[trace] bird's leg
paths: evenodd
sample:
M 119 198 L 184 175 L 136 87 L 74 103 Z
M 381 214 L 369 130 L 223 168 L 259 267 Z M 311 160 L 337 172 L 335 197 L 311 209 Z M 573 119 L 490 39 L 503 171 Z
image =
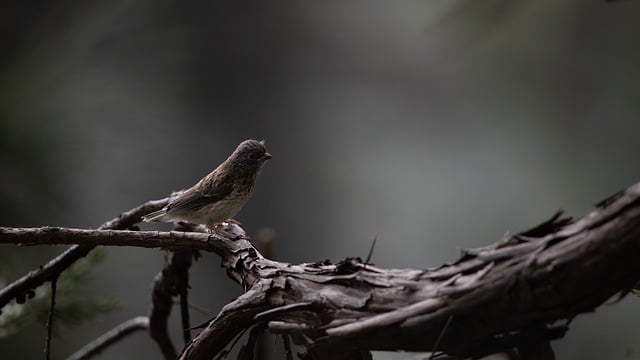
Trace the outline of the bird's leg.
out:
M 227 223 L 234 224 L 241 227 L 243 225 L 240 222 L 234 219 L 231 218 L 226 220 Z
M 195 232 L 199 231 L 201 229 L 201 225 L 190 223 L 183 221 L 179 221 L 175 223 L 174 224 L 174 229 L 178 231 Z M 203 227 L 209 230 L 206 226 Z

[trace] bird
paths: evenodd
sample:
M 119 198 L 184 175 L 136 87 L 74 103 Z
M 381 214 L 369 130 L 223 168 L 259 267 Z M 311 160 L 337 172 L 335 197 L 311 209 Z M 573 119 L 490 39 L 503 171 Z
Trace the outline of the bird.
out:
M 211 229 L 215 229 L 221 223 L 237 214 L 250 198 L 253 192 L 256 179 L 266 161 L 273 157 L 266 149 L 264 140 L 260 141 L 249 139 L 240 143 L 232 154 L 216 168 L 198 182 L 171 201 L 163 209 L 147 214 L 141 218 L 146 222 L 160 221 L 167 222 L 184 222 L 204 225 Z

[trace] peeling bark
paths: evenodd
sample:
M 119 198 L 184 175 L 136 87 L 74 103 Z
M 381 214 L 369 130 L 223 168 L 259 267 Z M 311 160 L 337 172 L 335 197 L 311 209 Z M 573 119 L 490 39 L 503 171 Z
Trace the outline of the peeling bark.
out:
M 432 269 L 382 269 L 355 258 L 347 258 L 335 264 L 327 262 L 292 264 L 268 260 L 243 236 L 181 232 L 157 232 L 55 229 L 30 229 L 0 228 L 0 242 L 28 244 L 83 243 L 88 240 L 91 245 L 122 245 L 210 251 L 219 255 L 228 275 L 245 289 L 245 293 L 224 307 L 185 348 L 179 356 L 183 359 L 208 359 L 225 352 L 239 335 L 257 326 L 275 334 L 283 334 L 304 350 L 304 359 L 367 359 L 371 350 L 397 350 L 434 352 L 456 358 L 475 357 L 500 352 L 515 354 L 521 358 L 554 358 L 548 341 L 564 336 L 570 320 L 578 314 L 591 311 L 615 294 L 626 295 L 640 277 L 640 182 L 600 203 L 594 211 L 577 220 L 565 218 L 559 213 L 533 229 L 505 237 L 501 241 L 483 248 L 466 250 L 458 261 Z M 247 344 L 243 355 L 249 356 L 255 344 Z M 255 343 L 258 330 L 249 339 Z M 239 229 L 225 233 L 243 233 Z
M 251 325 L 266 323 L 270 332 L 290 335 L 294 341 L 308 350 L 309 358 L 334 358 L 330 354 L 377 350 L 436 351 L 462 358 L 518 349 L 522 358 L 531 358 L 544 353 L 545 358 L 554 358 L 548 341 L 564 336 L 569 320 L 581 313 L 589 312 L 615 294 L 625 295 L 640 277 L 640 183 L 598 204 L 598 209 L 575 221 L 557 214 L 546 222 L 528 231 L 506 237 L 496 244 L 480 249 L 469 250 L 456 262 L 433 269 L 383 269 L 367 265 L 357 258 L 348 258 L 334 265 L 326 262 L 296 265 L 276 262 L 264 258 L 247 242 L 241 242 L 231 256 L 224 257 L 224 265 L 231 276 L 249 290 L 224 308 L 181 354 L 181 359 L 205 359 L 221 351 L 231 338 Z M 452 317 L 443 336 L 441 331 Z

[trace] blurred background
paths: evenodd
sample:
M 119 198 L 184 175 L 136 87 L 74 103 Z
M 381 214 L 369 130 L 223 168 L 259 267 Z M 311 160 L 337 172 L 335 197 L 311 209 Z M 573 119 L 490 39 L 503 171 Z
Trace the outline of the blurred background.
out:
M 191 185 L 224 160 L 240 141 L 248 138 L 265 139 L 273 158 L 262 171 L 253 198 L 237 217 L 254 239 L 263 227 L 276 231 L 275 259 L 295 263 L 366 255 L 375 236 L 378 240 L 372 260 L 381 267 L 426 268 L 456 259 L 460 249 L 491 244 L 508 231 L 519 231 L 543 221 L 560 208 L 577 217 L 590 210 L 596 202 L 640 179 L 637 157 L 640 152 L 640 3 L 636 1 L 424 1 L 273 2 L 250 5 L 232 2 L 115 1 L 26 1 L 3 1 L 0 14 L 0 225 L 95 227 L 123 211 Z M 152 278 L 161 270 L 165 254 L 157 249 L 109 248 L 87 284 L 73 291 L 77 294 L 119 300 L 121 308 L 75 327 L 61 329 L 53 342 L 53 359 L 63 358 L 120 322 L 148 312 Z M 640 359 L 640 299 L 630 297 L 574 320 L 566 337 L 552 344 L 559 359 Z M 242 290 L 225 275 L 216 256 L 206 253 L 191 269 L 191 301 L 211 313 L 192 313 L 193 324 L 208 319 Z M 64 247 L 17 248 L 5 244 L 0 251 L 0 282 L 8 283 L 63 251 Z M 42 359 L 45 329 L 36 321 L 0 339 L 2 358 Z M 160 358 L 160 351 L 142 332 L 103 352 L 103 359 Z M 264 358 L 280 359 L 281 339 L 269 338 Z M 418 359 L 415 353 L 376 353 L 376 359 Z M 176 310 L 172 324 L 175 344 L 182 347 Z M 168 229 L 162 224 L 145 224 L 144 229 Z

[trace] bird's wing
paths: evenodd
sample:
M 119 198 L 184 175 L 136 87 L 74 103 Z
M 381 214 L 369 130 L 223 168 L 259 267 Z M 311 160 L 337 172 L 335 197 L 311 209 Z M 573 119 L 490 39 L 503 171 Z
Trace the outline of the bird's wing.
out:
M 189 189 L 179 196 L 168 206 L 167 210 L 172 212 L 193 211 L 207 205 L 215 203 L 227 197 L 233 191 L 233 185 L 231 182 L 219 181 L 215 181 L 211 186 L 205 186 L 205 184 L 199 184 Z
M 146 215 L 142 216 L 143 221 L 147 222 L 156 221 L 160 221 L 161 218 L 165 215 L 166 215 L 167 211 L 166 209 L 162 209 L 157 211 L 156 211 Z

